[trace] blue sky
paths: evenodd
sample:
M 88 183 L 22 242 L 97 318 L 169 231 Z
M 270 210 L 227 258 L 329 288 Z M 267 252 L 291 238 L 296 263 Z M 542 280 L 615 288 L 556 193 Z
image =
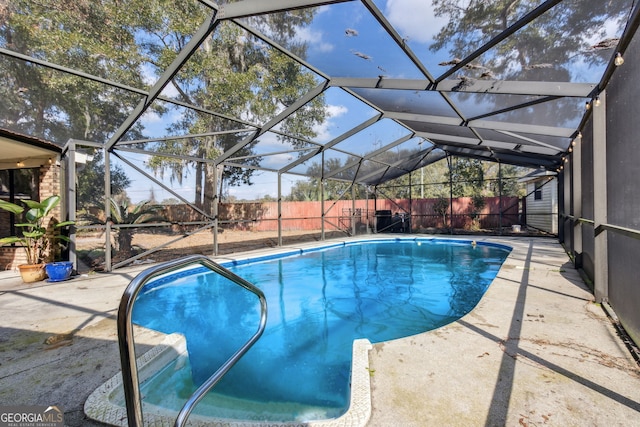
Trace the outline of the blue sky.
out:
M 399 52 L 390 43 L 385 50 L 371 41 L 379 39 L 381 31 L 359 1 L 320 7 L 313 24 L 298 33 L 298 38 L 308 43 L 308 59 L 311 64 L 320 63 L 331 72 L 336 68 L 336 75 L 349 75 L 349 68 L 341 69 L 341 64 L 356 68 L 358 73 L 365 72 L 373 76 L 383 72 L 398 77 L 419 78 L 419 74 L 416 69 L 406 74 L 410 64 L 400 64 L 393 56 Z M 418 0 L 391 0 L 375 2 L 385 12 L 393 25 L 415 46 L 421 45 L 426 50 L 432 36 L 439 30 L 443 21 L 432 17 L 430 1 Z M 325 143 L 374 115 L 375 111 L 339 89 L 325 91 L 327 120 L 316 128 L 317 141 Z M 275 197 L 277 193 L 277 173 L 256 171 L 252 180 L 255 185 L 229 188 L 229 193 L 240 199 L 250 199 L 269 195 Z M 157 200 L 174 197 L 134 171 L 129 171 L 133 184 L 127 191 L 133 201 L 147 199 L 153 190 Z M 165 134 L 164 126 L 173 121 L 170 117 L 161 117 L 148 112 L 142 119 L 149 136 L 161 136 Z M 188 177 L 183 184 L 164 182 L 188 200 L 192 199 L 195 185 Z M 282 180 L 283 194 L 288 194 L 292 185 L 301 178 L 295 175 L 284 175 Z M 129 160 L 143 167 L 144 156 L 125 154 Z M 270 143 L 268 135 L 259 140 L 266 152 Z M 357 52 L 370 54 L 370 61 L 357 56 Z M 164 94 L 169 96 L 174 95 L 172 87 L 168 85 Z M 281 150 L 281 145 L 273 140 L 273 151 Z M 363 133 L 362 138 L 377 139 L 375 135 Z M 271 161 L 278 162 L 276 156 L 264 160 L 267 165 Z M 327 58 L 336 58 L 335 63 L 327 64 Z M 397 129 L 382 133 L 399 133 Z M 399 68 L 394 71 L 394 62 Z M 154 77 L 149 76 L 149 82 L 153 81 Z M 370 46 L 377 46 L 374 51 Z
M 380 75 L 398 78 L 422 78 L 420 71 L 414 66 L 381 28 L 365 7 L 359 2 L 346 2 L 319 8 L 313 23 L 299 31 L 297 37 L 308 44 L 307 62 L 334 76 L 376 77 Z M 447 69 L 437 64 L 450 59 L 446 49 L 436 52 L 429 51 L 429 46 L 446 21 L 433 16 L 431 0 L 374 0 L 376 4 L 413 51 L 435 76 Z M 339 89 L 325 91 L 327 120 L 315 129 L 318 135 L 317 141 L 324 143 L 354 127 L 373 115 L 375 111 Z M 230 188 L 229 193 L 239 199 L 258 198 L 268 194 L 274 198 L 277 194 L 277 174 L 268 172 L 256 171 L 252 180 L 255 185 Z M 400 134 L 399 125 L 382 123 L 376 130 L 361 133 L 348 142 L 354 146 L 365 146 L 379 143 L 385 145 Z M 150 181 L 131 171 L 132 185 L 127 191 L 134 202 L 148 197 L 152 186 L 157 200 L 173 197 L 156 186 Z M 152 136 L 165 136 L 164 127 L 181 113 L 177 108 L 174 113 L 161 117 L 148 112 L 142 119 L 148 134 Z M 574 61 L 574 80 L 579 81 L 598 80 L 586 64 L 579 58 Z M 282 146 L 273 135 L 265 135 L 260 138 L 261 152 L 274 152 L 282 150 Z M 175 183 L 169 185 L 190 201 L 194 192 L 192 180 L 186 179 L 182 185 Z M 601 37 L 614 35 L 619 26 L 608 22 L 601 32 L 586 32 L 594 41 Z M 282 182 L 284 195 L 288 194 L 292 185 L 300 178 L 294 175 L 284 175 Z M 265 165 L 282 163 L 289 154 L 268 156 L 264 161 Z M 141 165 L 144 157 L 126 155 Z M 167 86 L 164 95 L 174 95 L 172 86 Z M 580 109 L 583 103 L 578 102 L 575 107 Z M 154 81 L 150 74 L 149 81 Z

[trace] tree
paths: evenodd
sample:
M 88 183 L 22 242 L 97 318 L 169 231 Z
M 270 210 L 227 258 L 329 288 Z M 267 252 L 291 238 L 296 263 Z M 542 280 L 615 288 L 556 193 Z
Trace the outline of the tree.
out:
M 621 22 L 626 21 L 629 13 L 629 2 L 615 1 L 599 2 L 596 8 L 590 2 L 578 1 L 562 1 L 518 31 L 516 37 L 509 37 L 458 71 L 457 76 L 472 80 L 482 78 L 525 81 L 572 81 L 584 77 L 571 75 L 584 69 L 584 64 L 604 64 L 611 56 L 611 48 L 616 45 L 616 40 L 593 44 L 594 37 L 607 37 L 607 30 L 616 18 Z M 493 1 L 475 0 L 433 0 L 435 16 L 448 18 L 448 22 L 436 36 L 430 48 L 434 52 L 445 48 L 449 50 L 451 60 L 440 64 L 444 66 L 454 65 L 457 58 L 463 58 L 482 46 L 527 13 L 541 4 L 539 0 L 497 0 Z M 500 120 L 528 123 L 532 114 L 563 124 L 582 116 L 582 112 L 574 107 L 574 101 L 562 99 L 554 102 L 547 102 L 537 106 L 515 110 L 502 115 Z M 473 102 L 472 98 L 480 98 L 475 102 L 486 105 L 494 100 L 498 108 L 509 105 L 510 97 L 489 97 L 461 92 L 461 98 Z
M 448 172 L 448 178 L 451 179 L 454 197 L 461 197 L 466 196 L 471 197 L 482 193 L 484 184 L 484 172 L 482 162 L 477 159 L 456 157 L 451 159 L 451 168 Z
M 472 201 L 469 207 L 469 215 L 472 220 L 472 225 L 473 229 L 479 229 L 480 221 L 480 217 L 482 210 L 486 206 L 486 202 L 485 197 L 481 194 L 477 193 L 471 196 Z
M 340 159 L 334 158 L 330 158 L 325 161 L 323 171 L 321 163 L 317 162 L 312 163 L 307 169 L 306 175 L 311 177 L 304 180 L 297 181 L 293 186 L 288 200 L 305 201 L 320 201 L 324 196 L 324 200 L 337 200 L 345 198 L 351 198 L 353 190 L 355 198 L 364 198 L 365 196 L 362 186 L 356 185 L 352 190 L 352 184 L 353 176 L 349 176 L 349 172 L 333 173 L 339 171 L 344 166 Z M 354 162 L 354 158 L 348 157 L 344 164 L 350 164 Z M 320 182 L 324 183 L 321 192 Z M 323 180 L 324 175 L 330 177 Z
M 112 197 L 110 200 L 111 212 L 111 220 L 116 226 L 121 225 L 129 225 L 142 224 L 161 221 L 165 219 L 157 213 L 161 212 L 162 206 L 156 205 L 147 200 L 143 201 L 132 207 L 125 201 L 120 203 L 116 202 Z M 117 246 L 118 253 L 125 257 L 129 257 L 132 253 L 132 241 L 136 228 L 120 227 L 117 234 Z
M 521 197 L 526 194 L 526 185 L 517 180 L 531 171 L 531 169 L 507 164 L 500 165 L 492 162 L 484 162 L 488 163 L 485 167 L 485 179 L 489 181 L 485 188 L 487 196 L 498 196 L 501 194 L 504 196 L 514 196 Z
M 574 1 L 565 1 L 559 3 L 520 30 L 517 37 L 511 37 L 498 45 L 491 54 L 479 57 L 480 67 L 466 67 L 463 72 L 470 76 L 488 71 L 505 79 L 512 79 L 517 76 L 519 80 L 529 80 L 531 76 L 545 75 L 545 80 L 553 81 L 558 78 L 565 78 L 570 72 L 568 66 L 577 54 L 588 63 L 602 63 L 608 60 L 610 53 L 603 55 L 600 48 L 589 43 L 596 36 L 606 37 L 606 26 L 611 24 L 610 20 L 613 16 L 624 23 L 630 13 L 626 2 L 605 2 L 594 8 L 586 2 Z M 455 57 L 461 58 L 479 48 L 540 4 L 538 0 L 504 0 L 488 1 L 433 0 L 435 16 L 449 18 L 448 23 L 440 31 L 430 48 L 433 52 L 447 47 Z
M 312 201 L 319 200 L 319 194 L 318 183 L 316 179 L 308 179 L 296 181 L 296 183 L 292 186 L 290 194 L 286 199 L 290 201 Z
M 377 189 L 386 197 L 393 199 L 404 199 L 409 197 L 410 185 L 411 181 L 412 187 L 416 184 L 415 180 L 410 177 L 408 173 L 396 178 L 388 181 L 381 185 Z
M 149 191 L 149 195 L 148 199 L 150 203 L 155 204 L 157 204 L 157 201 L 155 196 L 155 192 L 153 187 L 151 187 Z
M 104 199 L 105 193 L 104 189 L 105 167 L 103 159 L 103 151 L 97 150 L 93 155 L 93 159 L 86 164 L 83 170 L 78 173 L 77 178 L 77 210 L 86 210 L 90 207 L 97 206 L 104 206 Z M 114 165 L 111 169 L 111 194 L 116 195 L 124 193 L 126 188 L 130 187 L 131 181 L 120 165 Z
M 144 87 L 142 67 L 143 60 L 135 41 L 135 22 L 140 17 L 119 1 L 55 1 L 14 0 L 0 7 L 0 38 L 6 48 L 135 87 Z M 104 143 L 113 131 L 114 123 L 122 122 L 139 99 L 139 95 L 23 61 L 7 60 L 0 62 L 0 95 L 4 101 L 0 105 L 0 120 L 5 127 L 60 143 L 65 143 L 70 137 Z M 141 129 L 136 125 L 128 137 L 139 137 Z
M 415 185 L 412 191 L 412 197 L 417 198 L 422 196 L 426 198 L 449 197 L 449 185 L 447 177 L 448 167 L 446 159 L 443 159 L 422 168 L 414 172 L 413 175 L 413 182 L 418 184 L 422 181 L 422 185 Z
M 58 0 L 48 2 L 17 0 L 0 7 L 0 37 L 9 49 L 134 87 L 144 88 L 143 73 L 144 58 L 140 53 L 136 39 L 138 15 L 129 13 L 130 8 L 136 9 L 136 1 L 69 2 Z M 102 143 L 106 142 L 117 124 L 122 123 L 139 99 L 139 95 L 100 83 L 22 61 L 8 60 L 0 62 L 0 91 L 3 101 L 0 105 L 0 121 L 3 126 L 62 144 L 73 138 Z M 78 176 L 78 208 L 83 209 L 104 203 L 104 165 L 101 151 L 97 149 L 92 160 Z M 111 169 L 113 195 L 122 192 L 131 183 L 121 167 L 117 166 Z M 136 123 L 126 138 L 141 138 L 140 125 Z
M 240 120 L 262 124 L 293 103 L 316 85 L 315 76 L 299 64 L 274 49 L 270 49 L 234 23 L 222 22 L 191 58 L 189 62 L 170 83 L 177 90 L 179 99 L 239 120 L 232 120 L 189 110 L 183 112 L 180 120 L 172 124 L 168 129 L 170 133 L 207 135 L 174 141 L 161 141 L 152 148 L 155 152 L 177 154 L 208 160 L 214 159 L 247 137 L 247 132 L 218 133 L 244 127 Z M 211 212 L 212 195 L 219 193 L 214 186 L 216 176 L 227 185 L 251 184 L 252 168 L 217 168 L 210 163 L 158 156 L 153 157 L 149 164 L 158 175 L 170 174 L 170 178 L 180 181 L 188 174 L 192 173 L 196 183 L 196 203 Z M 182 7 L 190 13 L 177 12 L 179 17 L 171 21 L 163 20 L 162 13 L 152 14 L 147 24 L 165 47 L 156 45 L 145 53 L 161 72 L 175 55 L 188 41 L 192 30 L 205 20 L 204 14 L 195 9 L 192 1 Z M 281 14 L 274 14 L 249 18 L 250 23 L 278 42 L 304 57 L 306 47 L 304 43 L 294 41 L 295 29 L 309 23 L 314 13 L 310 8 Z M 311 138 L 315 136 L 314 125 L 323 121 L 325 115 L 324 100 L 321 95 L 279 125 L 280 130 L 296 137 Z M 259 166 L 260 157 L 249 158 L 259 140 L 235 153 L 236 157 L 244 157 L 245 166 Z M 295 148 L 301 145 L 297 139 L 278 135 L 279 140 Z M 174 1 L 162 0 L 161 4 L 174 8 Z
M 449 198 L 446 198 L 440 195 L 435 202 L 433 206 L 433 212 L 442 217 L 443 223 L 443 227 L 447 226 L 446 225 L 446 215 L 450 207 L 450 202 Z
M 448 170 L 446 161 L 442 160 L 428 165 L 420 169 L 414 171 L 410 174 L 406 174 L 384 183 L 382 188 L 387 196 L 394 198 L 409 198 L 409 196 L 414 199 L 425 198 L 436 198 L 445 195 L 448 199 L 449 191 L 447 173 Z M 411 192 L 409 195 L 409 188 L 411 188 Z
M 350 183 L 333 179 L 328 179 L 323 181 L 323 189 L 321 193 L 320 184 L 321 178 L 309 178 L 306 180 L 297 181 L 293 186 L 287 200 L 296 201 L 320 201 L 324 195 L 324 200 L 339 200 L 345 198 L 349 199 L 352 196 Z M 362 192 L 359 187 L 355 187 L 356 198 L 363 196 Z
M 444 159 L 412 172 L 411 177 L 407 174 L 386 182 L 381 187 L 386 196 L 394 198 L 409 198 L 408 189 L 411 183 L 411 197 L 417 199 L 421 197 L 428 198 L 438 198 L 443 197 L 448 200 L 450 192 L 449 179 L 452 179 L 454 197 L 471 197 L 478 196 L 483 197 L 502 196 L 523 196 L 523 186 L 517 180 L 531 170 L 528 168 L 488 161 L 483 161 L 475 159 L 450 157 L 452 168 L 450 172 L 448 164 Z M 502 186 L 502 194 L 500 188 L 500 182 Z

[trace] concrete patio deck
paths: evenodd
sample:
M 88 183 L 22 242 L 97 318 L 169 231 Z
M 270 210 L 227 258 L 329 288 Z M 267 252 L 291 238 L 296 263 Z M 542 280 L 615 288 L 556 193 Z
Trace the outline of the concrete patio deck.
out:
M 594 303 L 592 296 L 560 245 L 555 240 L 540 238 L 494 238 L 464 236 L 509 245 L 513 250 L 486 294 L 474 310 L 458 321 L 434 331 L 374 345 L 369 355 L 372 408 L 368 426 L 623 426 L 640 425 L 640 369 L 601 306 Z M 65 411 L 65 424 L 69 426 L 96 426 L 101 424 L 85 418 L 83 405 L 88 395 L 120 370 L 115 318 L 120 297 L 128 282 L 147 266 L 142 265 L 110 273 L 75 278 L 66 282 L 25 285 L 15 273 L 0 272 L 0 405 L 57 405 Z M 163 337 L 148 333 L 135 339 L 141 351 L 153 348 Z M 216 261 L 247 256 L 235 254 Z

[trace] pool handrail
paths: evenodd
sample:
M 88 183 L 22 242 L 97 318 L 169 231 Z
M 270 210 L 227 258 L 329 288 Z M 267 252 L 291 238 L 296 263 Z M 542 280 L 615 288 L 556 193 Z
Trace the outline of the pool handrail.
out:
M 134 343 L 132 315 L 134 302 L 143 286 L 155 277 L 195 264 L 204 266 L 253 293 L 259 298 L 261 310 L 259 327 L 253 336 L 242 346 L 208 379 L 191 395 L 178 414 L 174 426 L 179 427 L 185 425 L 190 414 L 195 406 L 204 396 L 237 362 L 261 336 L 266 326 L 267 316 L 267 303 L 263 292 L 254 285 L 202 255 L 193 255 L 162 263 L 147 269 L 138 274 L 129 284 L 125 290 L 120 302 L 117 319 L 118 339 L 121 363 L 122 378 L 128 423 L 129 427 L 143 427 L 143 416 Z

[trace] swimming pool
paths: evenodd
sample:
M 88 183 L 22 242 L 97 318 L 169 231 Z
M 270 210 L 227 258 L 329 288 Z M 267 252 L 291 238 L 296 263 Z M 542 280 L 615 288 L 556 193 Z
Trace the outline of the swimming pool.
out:
M 432 330 L 458 319 L 475 307 L 493 279 L 510 250 L 507 246 L 491 244 L 472 245 L 471 241 L 432 239 L 388 239 L 345 243 L 284 255 L 266 257 L 223 265 L 262 289 L 267 298 L 269 309 L 267 328 L 261 339 L 196 408 L 194 413 L 220 418 L 272 421 L 298 421 L 338 417 L 346 411 L 349 403 L 352 344 L 354 339 L 366 338 L 373 342 L 385 341 Z M 134 322 L 167 333 L 179 333 L 185 336 L 187 351 L 141 387 L 145 402 L 150 405 L 178 410 L 192 391 L 218 367 L 257 327 L 257 305 L 239 291 L 216 285 L 217 277 L 202 269 L 175 273 L 148 283 L 134 305 Z M 202 313 L 224 313 L 223 317 L 207 317 Z

